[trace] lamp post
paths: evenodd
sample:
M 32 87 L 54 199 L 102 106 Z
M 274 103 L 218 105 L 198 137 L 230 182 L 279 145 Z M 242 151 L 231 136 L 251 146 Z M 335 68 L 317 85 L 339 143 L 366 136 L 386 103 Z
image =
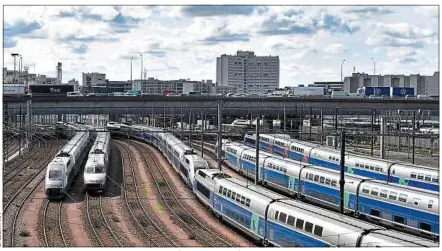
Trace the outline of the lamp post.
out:
M 141 60 L 141 64 L 140 79 L 140 89 L 141 87 L 142 81 L 143 67 L 143 61 L 142 54 L 140 54 Z
M 343 73 L 343 65 L 345 61 L 345 59 L 344 59 L 341 64 L 341 84 L 343 80 L 342 78 L 343 76 L 342 77 Z
M 376 70 L 376 66 L 374 58 L 370 58 L 373 60 L 374 66 L 374 74 L 372 75 L 375 75 Z
M 11 56 L 15 57 L 14 58 L 14 64 L 13 79 L 13 84 L 15 84 L 16 68 L 16 57 L 20 54 L 16 53 L 11 53 Z
M 130 71 L 130 75 L 131 85 L 133 85 L 132 74 L 132 65 L 133 57 L 131 57 Z

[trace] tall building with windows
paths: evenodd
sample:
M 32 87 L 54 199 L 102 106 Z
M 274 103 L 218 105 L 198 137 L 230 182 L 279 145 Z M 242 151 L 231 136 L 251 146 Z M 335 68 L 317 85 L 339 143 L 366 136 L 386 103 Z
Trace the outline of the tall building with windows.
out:
M 217 70 L 216 79 L 217 87 L 234 87 L 237 93 L 267 93 L 279 88 L 279 56 L 257 56 L 251 51 L 237 51 L 237 55 L 228 55 L 224 54 L 217 58 Z
M 107 74 L 91 72 L 93 73 L 82 73 L 82 80 L 83 92 L 90 93 L 88 92 L 93 92 L 92 90 L 95 86 L 95 88 L 100 87 L 106 87 L 106 75 Z

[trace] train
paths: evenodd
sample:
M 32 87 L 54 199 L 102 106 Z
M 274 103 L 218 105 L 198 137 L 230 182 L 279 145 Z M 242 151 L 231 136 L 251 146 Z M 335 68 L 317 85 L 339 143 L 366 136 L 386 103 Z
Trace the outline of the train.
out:
M 60 199 L 64 198 L 70 187 L 73 180 L 80 170 L 81 164 L 87 155 L 87 150 L 89 146 L 90 139 L 90 135 L 88 131 L 76 133 L 74 137 L 58 152 L 52 161 L 48 164 L 45 179 L 45 193 L 49 199 Z
M 391 183 L 433 191 L 439 192 L 439 174 L 438 170 L 429 167 L 373 158 L 368 156 L 363 156 L 350 153 L 345 155 L 345 172 Z M 311 164 L 325 167 L 331 169 L 340 170 L 340 152 L 331 148 L 318 145 L 308 142 L 290 139 L 288 135 L 284 137 L 267 134 L 260 134 L 259 145 L 260 149 L 280 155 L 283 157 L 305 162 Z M 245 134 L 244 139 L 244 144 L 255 148 L 255 141 L 256 135 Z
M 221 219 L 266 246 L 289 247 L 412 247 L 419 247 L 438 246 L 438 244 L 428 240 L 391 230 L 369 223 L 297 201 L 266 189 L 229 176 L 215 169 L 198 170 L 196 177 L 196 189 L 195 193 L 199 200 L 207 206 Z
M 84 191 L 92 191 L 103 192 L 106 186 L 106 182 L 107 172 L 109 167 L 110 143 L 110 132 L 98 132 L 94 142 L 89 152 L 88 159 L 86 163 L 83 176 L 84 184 Z
M 200 169 L 208 169 L 209 167 L 207 161 L 200 157 L 200 156 L 193 152 L 193 149 L 189 147 L 176 137 L 169 133 L 163 133 L 161 129 L 143 126 L 132 126 L 131 128 L 133 132 L 132 137 L 151 144 L 158 148 L 172 165 L 175 170 L 181 177 L 192 191 L 194 187 L 194 176 L 196 171 Z
M 132 126 L 130 136 L 138 140 L 146 142 L 155 146 L 165 155 L 175 170 L 180 175 L 200 201 L 211 209 L 213 213 L 227 223 L 237 228 L 248 236 L 260 241 L 265 245 L 282 246 L 303 246 L 382 247 L 394 246 L 437 247 L 438 243 L 423 238 L 392 230 L 314 206 L 302 203 L 260 187 L 232 178 L 228 175 L 217 170 L 208 168 L 206 161 L 197 155 L 172 135 L 160 129 L 146 126 Z M 193 173 L 194 178 L 191 182 L 183 176 L 184 172 Z M 191 165 L 188 157 L 199 160 Z M 183 168 L 190 168 L 183 172 Z
M 346 173 L 344 191 L 344 212 L 376 223 L 380 223 L 388 227 L 395 228 L 433 239 L 439 239 L 439 193 L 380 181 Z M 339 210 L 340 200 L 339 171 L 316 166 L 299 161 L 289 160 L 273 154 L 260 151 L 259 164 L 259 175 L 260 183 L 293 196 L 304 199 L 330 209 Z M 255 149 L 236 142 L 223 144 L 224 162 L 230 167 L 240 173 L 251 178 L 255 179 Z

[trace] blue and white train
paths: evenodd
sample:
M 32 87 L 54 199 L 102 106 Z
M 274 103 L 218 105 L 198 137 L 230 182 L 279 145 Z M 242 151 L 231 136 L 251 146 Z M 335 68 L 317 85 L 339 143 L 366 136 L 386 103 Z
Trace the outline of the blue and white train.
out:
M 211 209 L 219 218 L 238 229 L 247 235 L 261 242 L 265 245 L 270 245 L 284 247 L 327 247 L 331 246 L 340 247 L 437 247 L 438 243 L 407 234 L 394 231 L 366 222 L 294 200 L 268 190 L 228 176 L 216 169 L 198 170 L 195 179 L 196 187 L 194 191 L 199 200 Z
M 434 191 L 439 191 L 439 171 L 433 168 L 422 166 L 384 160 L 374 158 L 367 156 L 362 156 L 354 154 L 346 154 L 345 161 L 345 172 L 392 183 Z M 259 136 L 259 143 L 260 149 L 280 155 L 284 157 L 336 170 L 340 170 L 340 152 L 330 148 L 302 141 L 291 139 L 287 136 L 263 134 Z M 243 143 L 254 148 L 256 135 L 245 135 Z
M 412 233 L 435 239 L 439 238 L 439 196 L 436 192 L 389 183 L 347 173 L 345 179 L 344 207 L 346 212 L 391 227 L 402 229 Z M 259 176 L 262 183 L 276 189 L 305 199 L 325 207 L 338 210 L 340 201 L 339 172 L 331 169 L 315 166 L 299 161 L 284 159 L 279 156 L 260 151 L 259 164 Z M 255 179 L 255 149 L 239 143 L 232 142 L 223 145 L 224 160 L 227 165 L 245 175 Z
M 189 147 L 173 135 L 169 133 L 165 133 L 157 128 L 144 126 L 131 126 L 132 133 L 130 134 L 135 138 L 150 143 L 159 149 L 172 165 L 176 171 L 190 188 L 192 191 L 194 186 L 194 180 L 195 172 L 199 169 L 209 169 L 208 162 L 193 152 L 193 149 Z

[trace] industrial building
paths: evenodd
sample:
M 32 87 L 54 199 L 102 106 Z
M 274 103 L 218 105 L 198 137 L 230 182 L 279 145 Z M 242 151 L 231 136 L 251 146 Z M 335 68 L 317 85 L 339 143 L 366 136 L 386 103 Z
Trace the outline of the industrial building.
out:
M 439 72 L 437 71 L 431 76 L 425 76 L 417 74 L 413 74 L 408 76 L 404 75 L 371 75 L 364 73 L 353 73 L 351 77 L 344 77 L 344 91 L 351 93 L 356 93 L 359 88 L 365 87 L 410 87 L 415 89 L 415 95 L 439 95 Z
M 88 93 L 92 93 L 94 88 L 95 89 L 100 88 L 105 88 L 106 86 L 106 74 L 102 73 L 98 73 L 94 72 L 90 73 L 84 73 L 83 71 L 82 76 L 82 80 L 83 92 Z
M 236 88 L 236 93 L 269 93 L 279 88 L 279 56 L 255 56 L 254 52 L 250 51 L 237 51 L 237 55 L 228 55 L 224 54 L 217 58 L 217 62 L 216 69 L 217 67 L 216 78 L 217 86 L 227 86 Z

